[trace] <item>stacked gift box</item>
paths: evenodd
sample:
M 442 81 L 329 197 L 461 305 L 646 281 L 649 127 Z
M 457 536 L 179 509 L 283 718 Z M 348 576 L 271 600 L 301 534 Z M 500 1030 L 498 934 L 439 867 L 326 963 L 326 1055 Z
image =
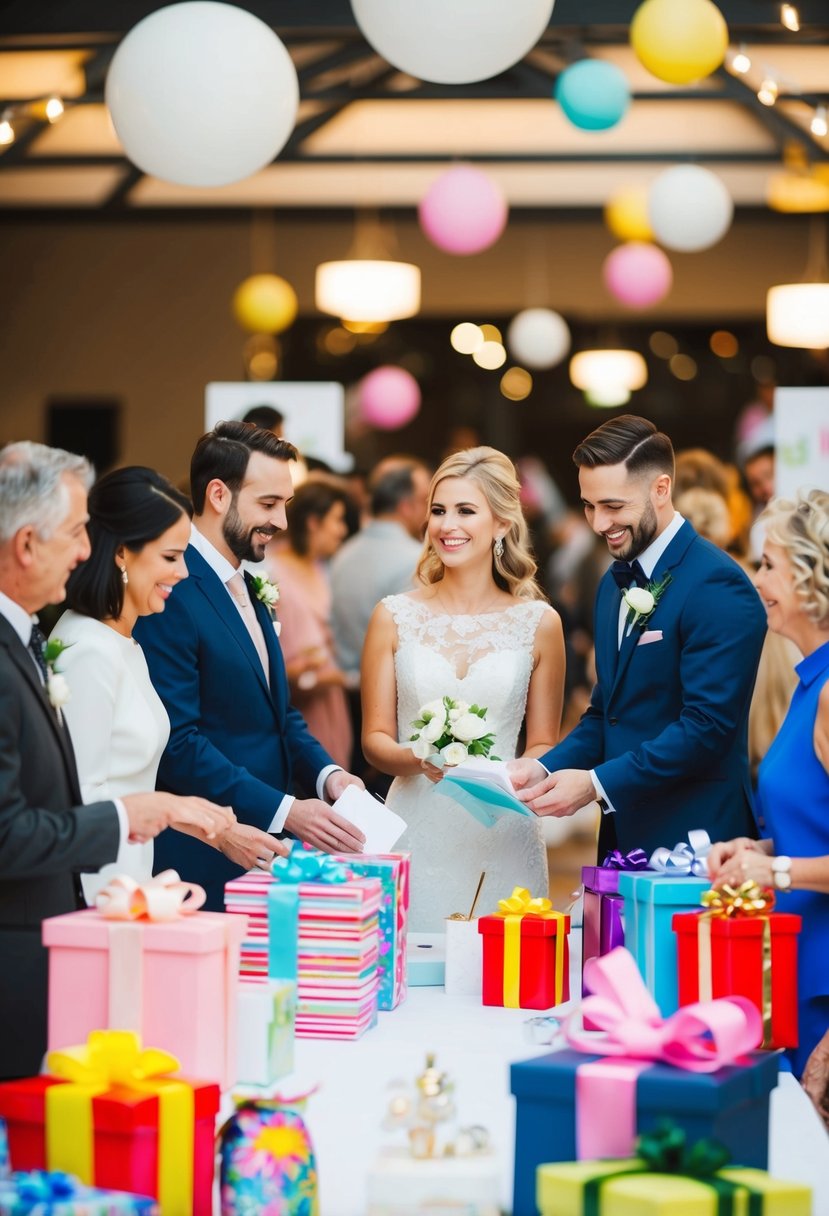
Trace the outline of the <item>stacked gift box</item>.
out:
M 297 933 L 294 940 L 274 943 L 289 954 L 296 942 L 297 1007 L 296 1034 L 300 1037 L 356 1039 L 377 1020 L 378 915 L 381 901 L 381 885 L 377 878 L 338 882 L 301 882 L 293 886 L 297 899 Z M 289 964 L 275 965 L 269 955 L 271 948 L 269 925 L 269 893 L 282 883 L 269 874 L 252 872 L 228 883 L 224 892 L 227 912 L 247 917 L 248 927 L 240 949 L 240 974 L 243 980 L 290 978 Z
M 377 878 L 381 884 L 381 901 L 379 913 L 378 1010 L 388 1011 L 397 1007 L 405 998 L 407 990 L 407 948 L 410 877 L 410 854 L 376 854 L 369 856 L 344 854 L 335 856 L 335 860 L 347 866 L 354 878 Z

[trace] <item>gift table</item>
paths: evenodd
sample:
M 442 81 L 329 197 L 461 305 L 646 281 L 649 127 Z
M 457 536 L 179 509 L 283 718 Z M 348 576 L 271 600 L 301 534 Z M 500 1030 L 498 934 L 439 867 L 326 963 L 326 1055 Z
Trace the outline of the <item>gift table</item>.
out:
M 422 1071 L 427 1050 L 436 1053 L 438 1066 L 454 1080 L 459 1126 L 480 1122 L 488 1128 L 496 1152 L 501 1175 L 501 1201 L 504 1212 L 510 1211 L 513 1169 L 514 1101 L 510 1094 L 509 1064 L 550 1051 L 549 1045 L 532 1043 L 523 1024 L 536 1015 L 530 1010 L 482 1006 L 476 997 L 447 996 L 441 988 L 415 987 L 397 1010 L 380 1014 L 378 1025 L 357 1042 L 345 1043 L 321 1040 L 297 1040 L 295 1074 L 274 1088 L 286 1095 L 319 1082 L 319 1092 L 308 1101 L 306 1119 L 316 1147 L 320 1178 L 321 1210 L 328 1216 L 358 1216 L 366 1210 L 366 1180 L 381 1146 L 402 1142 L 380 1128 L 387 1106 L 389 1082 L 398 1078 L 409 1081 Z M 811 1185 L 814 1190 L 813 1216 L 829 1216 L 829 1140 L 805 1093 L 789 1074 L 783 1074 L 772 1096 L 770 1172 Z M 578 937 L 574 934 L 571 970 L 574 991 L 580 991 Z M 555 1014 L 569 1012 L 571 1004 L 561 1005 Z

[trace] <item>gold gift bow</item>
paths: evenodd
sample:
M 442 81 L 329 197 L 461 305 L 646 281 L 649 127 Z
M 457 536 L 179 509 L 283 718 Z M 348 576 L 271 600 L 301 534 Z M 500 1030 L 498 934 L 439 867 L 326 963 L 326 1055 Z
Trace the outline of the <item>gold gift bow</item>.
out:
M 76 1176 L 86 1185 L 94 1185 L 93 1099 L 117 1085 L 158 1097 L 158 1197 L 162 1216 L 191 1216 L 193 1205 L 194 1123 L 194 1096 L 192 1087 L 184 1082 L 165 1078 L 180 1069 L 178 1059 L 155 1047 L 142 1050 L 140 1036 L 130 1031 L 107 1030 L 90 1032 L 87 1044 L 47 1053 L 47 1072 L 69 1083 L 50 1086 L 46 1093 L 46 1160 L 48 1169 L 59 1169 Z
M 763 921 L 762 942 L 762 1002 L 763 1036 L 761 1047 L 770 1048 L 772 1041 L 772 1013 L 771 929 L 769 915 L 774 906 L 774 892 L 750 880 L 746 880 L 737 887 L 726 884 L 701 893 L 701 903 L 707 910 L 699 916 L 697 935 L 698 945 L 698 1000 L 705 1001 L 713 999 L 713 971 L 711 933 L 711 922 L 715 919 L 741 919 L 755 916 Z
M 183 882 L 175 870 L 169 869 L 140 884 L 127 874 L 114 876 L 96 895 L 96 909 L 107 919 L 131 920 L 146 919 L 153 921 L 169 921 L 194 913 L 205 903 L 206 895 L 205 889 L 196 884 Z
M 551 901 L 545 897 L 532 898 L 527 888 L 515 887 L 510 897 L 499 900 L 497 916 L 505 919 L 504 948 L 504 972 L 503 997 L 504 1007 L 520 1008 L 520 978 L 521 922 L 524 916 L 533 916 L 543 919 L 553 919 L 556 923 L 555 968 L 554 1005 L 560 1004 L 563 997 L 564 960 L 563 935 L 565 915 L 552 909 Z

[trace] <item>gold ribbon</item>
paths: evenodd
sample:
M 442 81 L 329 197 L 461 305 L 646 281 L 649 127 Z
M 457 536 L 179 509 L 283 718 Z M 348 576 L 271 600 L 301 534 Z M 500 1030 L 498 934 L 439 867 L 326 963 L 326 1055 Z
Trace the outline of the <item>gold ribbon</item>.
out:
M 158 1197 L 162 1216 L 191 1216 L 193 1203 L 194 1123 L 194 1094 L 191 1086 L 182 1081 L 167 1079 L 167 1074 L 179 1071 L 179 1061 L 169 1053 L 153 1048 L 142 1050 L 139 1036 L 131 1031 L 91 1031 L 87 1044 L 48 1053 L 47 1072 L 69 1083 L 50 1086 L 46 1093 L 46 1156 L 48 1169 L 58 1169 L 77 1176 L 85 1184 L 94 1185 L 94 1135 L 93 1098 L 119 1086 L 158 1097 L 159 1113 L 158 1136 Z
M 554 910 L 548 897 L 532 897 L 527 889 L 515 886 L 510 897 L 499 900 L 497 915 L 505 920 L 504 944 L 504 968 L 503 1001 L 505 1007 L 520 1008 L 520 981 L 521 921 L 526 915 L 556 922 L 555 973 L 554 1004 L 558 1005 L 563 998 L 564 964 L 563 931 L 566 918 L 564 914 Z
M 774 892 L 748 879 L 736 887 L 726 884 L 701 893 L 701 903 L 707 910 L 699 916 L 697 933 L 698 947 L 698 1000 L 705 1001 L 713 999 L 713 969 L 711 935 L 711 924 L 714 919 L 734 919 L 757 918 L 763 922 L 762 939 L 762 1001 L 763 1039 L 760 1047 L 769 1048 L 772 1043 L 772 988 L 771 929 L 769 915 L 775 905 Z
M 123 920 L 145 920 L 166 922 L 194 913 L 206 902 L 206 891 L 197 884 L 183 882 L 175 870 L 169 869 L 140 884 L 127 874 L 115 876 L 96 895 L 96 908 L 106 919 Z

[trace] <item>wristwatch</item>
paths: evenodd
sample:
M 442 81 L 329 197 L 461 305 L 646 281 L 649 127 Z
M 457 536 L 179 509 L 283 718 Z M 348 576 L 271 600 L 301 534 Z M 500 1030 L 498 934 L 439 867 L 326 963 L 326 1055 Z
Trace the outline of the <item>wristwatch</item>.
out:
M 772 877 L 775 888 L 782 891 L 788 891 L 792 886 L 791 870 L 792 858 L 781 855 L 773 857 L 771 861 Z

